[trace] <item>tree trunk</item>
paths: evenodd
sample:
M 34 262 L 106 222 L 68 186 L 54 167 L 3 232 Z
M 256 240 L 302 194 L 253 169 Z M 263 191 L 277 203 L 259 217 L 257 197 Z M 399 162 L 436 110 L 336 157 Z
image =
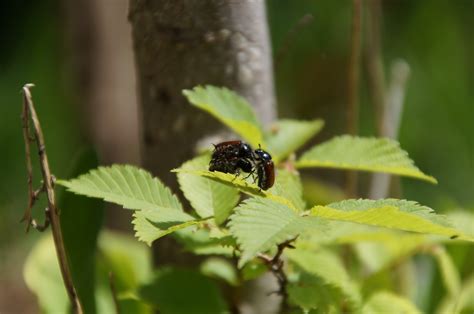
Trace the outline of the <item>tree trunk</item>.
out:
M 73 96 L 83 116 L 83 130 L 96 149 L 103 164 L 122 163 L 138 164 L 139 160 L 138 108 L 135 86 L 135 76 L 130 25 L 126 22 L 128 0 L 89 0 L 77 1 L 69 0 L 63 3 L 65 15 L 67 55 L 73 79 Z M 118 205 L 107 204 L 107 225 L 113 228 L 132 231 L 131 222 L 131 212 L 122 210 Z
M 141 106 L 142 122 L 142 159 L 144 167 L 160 177 L 174 191 L 178 190 L 175 174 L 169 172 L 194 155 L 195 144 L 204 137 L 217 131 L 222 128 L 213 118 L 189 105 L 182 94 L 182 89 L 188 89 L 200 84 L 210 84 L 227 87 L 244 96 L 254 107 L 258 115 L 266 125 L 275 119 L 275 108 L 272 65 L 264 1 L 180 0 L 163 0 L 159 1 L 131 0 L 129 18 L 132 24 L 132 28 L 137 74 L 139 102 Z M 173 253 L 167 249 L 159 249 L 156 257 L 159 262 L 177 262 L 167 257 Z M 166 247 L 166 241 L 160 240 L 160 247 Z
M 131 0 L 129 18 L 131 22 L 136 64 L 139 100 L 142 117 L 142 159 L 144 167 L 160 177 L 174 191 L 179 191 L 175 175 L 169 171 L 195 155 L 195 145 L 201 139 L 223 128 L 213 118 L 189 105 L 182 95 L 182 90 L 191 88 L 197 85 L 209 84 L 228 87 L 245 97 L 253 106 L 260 119 L 267 125 L 276 118 L 271 51 L 267 27 L 265 2 L 261 0 L 254 1 L 248 0 L 235 1 L 217 0 L 163 0 L 159 1 Z M 278 308 L 279 298 L 267 298 L 269 292 L 276 290 L 274 277 L 263 281 L 256 281 L 252 287 L 245 287 L 254 292 L 244 297 L 239 311 L 249 313 L 273 313 Z M 160 264 L 172 263 L 176 265 L 183 262 L 189 264 L 190 260 L 183 258 L 170 238 L 160 239 L 155 251 L 155 261 Z

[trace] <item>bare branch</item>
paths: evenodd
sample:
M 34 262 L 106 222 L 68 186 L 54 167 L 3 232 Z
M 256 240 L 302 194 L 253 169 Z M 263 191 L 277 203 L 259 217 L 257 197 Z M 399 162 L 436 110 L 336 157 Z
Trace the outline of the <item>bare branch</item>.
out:
M 279 287 L 278 291 L 273 292 L 276 293 L 282 297 L 282 312 L 285 313 L 289 309 L 287 288 L 288 280 L 283 268 L 285 263 L 281 257 L 283 252 L 285 248 L 293 248 L 295 247 L 291 244 L 298 238 L 296 237 L 277 245 L 277 253 L 272 257 L 262 253 L 261 252 L 258 256 L 265 264 L 269 270 L 273 273 L 278 282 Z
M 82 313 L 82 308 L 74 287 L 71 274 L 67 260 L 61 228 L 60 224 L 59 211 L 56 205 L 54 187 L 54 178 L 51 174 L 41 126 L 34 107 L 30 90 L 33 84 L 26 84 L 23 88 L 23 109 L 22 118 L 26 160 L 28 176 L 28 190 L 29 198 L 28 207 L 23 216 L 23 221 L 27 221 L 27 230 L 31 225 L 39 230 L 43 230 L 51 223 L 52 232 L 59 264 L 65 287 L 72 306 L 73 313 Z M 32 187 L 33 178 L 30 145 L 33 141 L 36 143 L 39 155 L 40 165 L 43 180 L 43 184 L 41 188 L 35 191 Z M 39 225 L 31 218 L 31 210 L 40 193 L 46 193 L 48 206 L 45 212 L 46 217 L 44 225 Z M 33 126 L 34 140 L 30 136 L 30 128 L 29 124 L 30 118 Z

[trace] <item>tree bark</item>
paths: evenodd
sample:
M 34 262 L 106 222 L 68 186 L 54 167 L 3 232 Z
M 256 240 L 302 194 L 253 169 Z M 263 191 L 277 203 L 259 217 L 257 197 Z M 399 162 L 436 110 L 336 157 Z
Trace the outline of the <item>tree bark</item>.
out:
M 135 75 L 130 25 L 127 21 L 128 0 L 84 0 L 80 1 L 68 0 L 63 3 L 65 16 L 67 56 L 69 68 L 68 74 L 73 78 L 72 94 L 78 106 L 83 117 L 83 125 L 82 130 L 98 152 L 102 164 L 121 163 L 139 164 L 138 106 L 135 85 Z M 132 231 L 130 211 L 122 211 L 120 205 L 106 204 L 107 226 L 117 229 Z
M 131 0 L 129 18 L 131 22 L 137 74 L 139 102 L 141 106 L 142 122 L 142 159 L 144 167 L 160 177 L 174 191 L 178 190 L 175 174 L 170 171 L 195 154 L 195 144 L 204 137 L 214 133 L 222 128 L 213 118 L 189 105 L 182 94 L 182 90 L 192 88 L 197 85 L 209 84 L 228 87 L 242 95 L 253 105 L 258 116 L 266 125 L 275 119 L 273 75 L 264 1 L 184 0 L 163 0 L 159 1 Z M 161 262 L 175 262 L 171 248 L 167 248 L 166 240 L 159 240 L 161 249 L 157 252 L 156 259 Z
M 160 177 L 174 191 L 178 191 L 175 174 L 168 172 L 194 155 L 196 145 L 202 138 L 214 134 L 222 128 L 213 118 L 189 105 L 182 95 L 182 90 L 192 88 L 197 85 L 209 84 L 228 87 L 246 98 L 253 106 L 259 118 L 266 126 L 276 118 L 271 51 L 267 27 L 265 1 L 261 0 L 241 0 L 237 1 L 223 0 L 162 0 L 158 1 L 130 0 L 129 20 L 131 21 L 137 74 L 139 102 L 142 116 L 142 159 L 144 167 Z M 241 313 L 272 313 L 277 311 L 280 298 L 267 298 L 268 291 L 273 291 L 277 289 L 274 278 L 266 278 L 263 282 L 257 281 L 250 287 L 245 287 L 260 297 L 244 296 L 239 309 Z M 172 264 L 191 263 L 192 259 L 182 257 L 170 238 L 160 239 L 154 253 L 155 262 L 159 264 Z

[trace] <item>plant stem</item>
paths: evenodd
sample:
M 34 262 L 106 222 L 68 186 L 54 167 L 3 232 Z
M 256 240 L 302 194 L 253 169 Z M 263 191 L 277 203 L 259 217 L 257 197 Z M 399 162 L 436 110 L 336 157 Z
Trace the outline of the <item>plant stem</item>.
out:
M 42 129 L 33 104 L 30 88 L 34 86 L 33 84 L 26 84 L 23 88 L 23 112 L 22 116 L 24 137 L 25 141 L 25 151 L 28 175 L 29 201 L 29 206 L 24 216 L 24 220 L 27 220 L 28 224 L 34 226 L 36 224 L 31 218 L 31 208 L 40 192 L 46 192 L 48 206 L 45 212 L 46 218 L 45 226 L 39 229 L 45 228 L 48 222 L 51 224 L 52 232 L 59 264 L 65 287 L 74 313 L 82 313 L 82 308 L 74 287 L 71 274 L 68 263 L 62 234 L 59 216 L 59 211 L 56 205 L 54 187 L 54 178 L 51 174 Z M 30 149 L 30 144 L 34 141 L 37 145 L 41 170 L 43 181 L 43 185 L 39 191 L 32 191 L 32 171 Z M 31 118 L 34 132 L 34 139 L 31 139 L 30 135 L 29 118 Z
M 277 245 L 277 253 L 272 257 L 265 254 L 259 254 L 258 256 L 266 265 L 276 278 L 278 282 L 279 288 L 277 292 L 282 298 L 282 306 L 281 304 L 282 313 L 286 313 L 289 308 L 288 299 L 288 295 L 287 288 L 288 280 L 283 268 L 284 262 L 281 257 L 283 252 L 285 248 L 294 248 L 291 243 L 295 241 L 296 237 Z
M 347 106 L 347 133 L 354 135 L 358 133 L 358 117 L 359 107 L 358 96 L 360 65 L 361 30 L 362 14 L 362 4 L 361 0 L 353 0 L 352 26 L 351 29 L 351 48 L 349 66 L 347 94 L 348 98 Z M 346 195 L 349 197 L 354 197 L 356 193 L 357 181 L 357 176 L 356 172 L 351 171 L 346 174 Z
M 366 32 L 367 32 L 366 64 L 367 68 L 369 91 L 372 104 L 374 108 L 377 133 L 378 137 L 382 134 L 384 105 L 385 100 L 385 78 L 381 52 L 381 36 L 380 31 L 381 9 L 380 0 L 367 1 L 367 14 L 368 12 Z

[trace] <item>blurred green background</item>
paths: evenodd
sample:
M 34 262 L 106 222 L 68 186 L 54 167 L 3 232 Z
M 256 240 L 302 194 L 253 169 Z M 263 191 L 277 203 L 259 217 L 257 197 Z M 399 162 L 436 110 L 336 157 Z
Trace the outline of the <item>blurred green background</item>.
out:
M 399 140 L 422 171 L 436 177 L 440 183 L 436 186 L 409 179 L 401 179 L 403 198 L 416 200 L 441 212 L 461 208 L 474 210 L 474 18 L 474 0 L 437 0 L 433 1 L 382 1 L 382 19 L 381 32 L 382 56 L 386 71 L 393 60 L 402 58 L 408 62 L 411 72 L 407 87 Z M 77 97 L 77 78 L 71 68 L 67 20 L 64 13 L 67 3 L 56 0 L 37 1 L 19 0 L 11 2 L 2 1 L 0 5 L 0 37 L 2 43 L 0 53 L 0 138 L 2 173 L 0 184 L 0 290 L 8 292 L 0 297 L 0 304 L 8 301 L 9 297 L 25 298 L 25 310 L 34 301 L 21 280 L 21 267 L 30 247 L 38 236 L 36 232 L 24 233 L 24 227 L 18 223 L 27 202 L 25 160 L 20 120 L 21 104 L 20 89 L 26 82 L 36 83 L 33 94 L 44 130 L 50 162 L 56 176 L 62 178 L 68 177 L 75 157 L 87 145 L 81 128 L 87 119 L 78 106 L 81 102 Z M 280 117 L 309 119 L 320 117 L 326 121 L 325 130 L 315 141 L 345 132 L 345 111 L 347 95 L 347 79 L 350 39 L 351 1 L 311 0 L 268 0 L 268 14 L 274 53 L 284 50 L 275 68 L 275 77 Z M 368 96 L 367 73 L 362 65 L 360 91 L 360 134 L 366 136 L 375 135 L 373 107 Z M 306 13 L 313 16 L 312 22 L 302 27 L 293 36 L 288 33 Z M 329 177 L 323 172 L 324 177 L 340 182 L 344 175 L 338 172 Z M 282 48 L 290 35 L 291 39 L 286 50 Z

